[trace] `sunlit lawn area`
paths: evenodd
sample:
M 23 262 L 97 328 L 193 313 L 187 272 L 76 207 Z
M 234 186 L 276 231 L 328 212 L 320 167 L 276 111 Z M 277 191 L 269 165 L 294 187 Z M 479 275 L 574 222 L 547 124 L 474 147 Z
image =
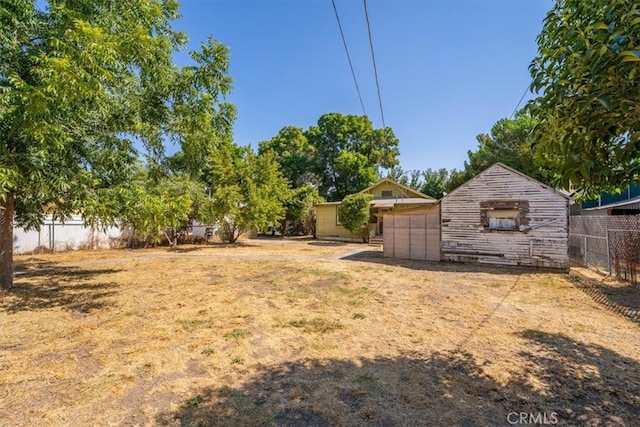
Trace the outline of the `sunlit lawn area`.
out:
M 13 291 L 0 295 L 0 425 L 312 425 L 316 426 L 389 425 L 508 425 L 513 413 L 542 414 L 559 425 L 636 426 L 640 416 L 640 326 L 579 287 L 581 281 L 564 274 L 452 264 L 434 264 L 383 259 L 380 249 L 361 245 L 301 240 L 247 240 L 238 245 L 186 246 L 176 253 L 166 249 L 91 251 L 16 257 L 17 274 Z

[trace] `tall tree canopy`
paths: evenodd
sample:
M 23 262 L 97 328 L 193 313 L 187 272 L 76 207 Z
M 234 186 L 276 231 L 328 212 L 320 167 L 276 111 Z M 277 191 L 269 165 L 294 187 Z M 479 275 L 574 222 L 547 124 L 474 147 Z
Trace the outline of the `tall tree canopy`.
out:
M 640 6 L 636 0 L 557 0 L 553 8 L 546 16 L 542 32 L 538 37 L 538 55 L 529 66 L 533 80 L 531 89 L 540 95 L 529 104 L 530 110 L 538 120 L 536 152 L 547 164 L 560 173 L 560 183 L 567 188 L 571 186 L 581 189 L 588 195 L 594 195 L 604 190 L 618 190 L 629 181 L 640 181 Z
M 268 151 L 272 151 L 284 174 L 294 189 L 302 186 L 306 183 L 315 183 L 316 178 L 313 172 L 314 148 L 309 143 L 304 131 L 300 128 L 293 126 L 286 126 L 279 131 L 279 133 L 270 140 L 259 143 L 259 154 L 263 154 Z
M 378 168 L 390 168 L 398 164 L 399 142 L 391 128 L 379 129 L 374 129 L 372 123 L 366 116 L 344 115 L 337 113 L 328 113 L 320 117 L 316 126 L 310 127 L 306 132 L 307 140 L 315 151 L 314 160 L 314 170 L 319 180 L 319 189 L 322 196 L 331 201 L 340 200 L 348 195 L 360 191 L 375 182 L 378 175 Z
M 210 39 L 199 51 L 191 55 L 197 65 L 178 70 L 172 63 L 172 53 L 184 48 L 186 36 L 172 29 L 170 22 L 178 17 L 178 2 L 174 0 L 84 0 L 63 1 L 5 0 L 0 9 L 0 284 L 7 289 L 12 283 L 12 239 L 14 212 L 17 225 L 36 227 L 41 223 L 45 206 L 57 217 L 65 217 L 74 212 L 83 212 L 83 202 L 109 195 L 108 189 L 126 180 L 135 168 L 136 157 L 135 141 L 143 142 L 156 162 L 162 160 L 163 144 L 167 139 L 180 143 L 184 149 L 184 164 L 190 165 L 190 170 L 200 170 L 207 147 L 199 146 L 211 135 L 228 132 L 234 116 L 233 106 L 221 101 L 231 88 L 226 48 Z M 113 209 L 90 209 L 104 216 L 115 214 Z
M 463 171 L 453 171 L 447 186 L 447 191 L 451 191 L 461 184 L 474 177 L 495 163 L 500 162 L 544 183 L 551 183 L 551 172 L 540 164 L 542 162 L 535 160 L 533 149 L 534 138 L 533 134 L 537 124 L 537 120 L 524 111 L 520 111 L 513 120 L 504 118 L 496 122 L 489 133 L 482 133 L 477 136 L 478 150 L 468 152 L 468 160 L 464 164 Z
M 449 188 L 450 174 L 444 167 L 437 170 L 429 168 L 423 171 L 417 170 L 406 171 L 399 167 L 395 167 L 390 169 L 386 177 L 394 181 L 407 186 L 423 193 L 437 199 L 441 198 Z

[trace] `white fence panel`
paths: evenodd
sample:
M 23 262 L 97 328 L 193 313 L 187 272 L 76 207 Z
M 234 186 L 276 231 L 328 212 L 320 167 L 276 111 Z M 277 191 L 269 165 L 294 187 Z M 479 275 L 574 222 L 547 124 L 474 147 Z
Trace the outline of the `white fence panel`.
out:
M 36 251 L 61 251 L 66 250 L 107 248 L 117 246 L 130 234 L 128 230 L 123 231 L 118 227 L 110 227 L 106 229 L 86 227 L 80 216 L 75 216 L 63 223 L 54 220 L 49 216 L 45 220 L 40 230 L 26 230 L 19 228 L 14 228 L 14 253 L 18 254 Z

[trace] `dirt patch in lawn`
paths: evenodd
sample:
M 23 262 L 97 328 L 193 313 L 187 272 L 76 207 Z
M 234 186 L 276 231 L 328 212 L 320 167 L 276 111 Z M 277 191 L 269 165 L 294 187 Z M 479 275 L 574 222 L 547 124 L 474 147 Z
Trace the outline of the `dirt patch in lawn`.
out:
M 640 415 L 640 326 L 599 303 L 568 275 L 461 265 L 385 260 L 377 249 L 353 255 L 363 245 L 351 244 L 328 245 L 310 241 L 271 241 L 263 239 L 237 246 L 207 245 L 173 253 L 166 249 L 93 251 L 17 257 L 24 274 L 17 276 L 15 289 L 0 296 L 0 419 L 8 425 L 280 425 L 284 426 L 417 425 L 504 425 L 522 413 L 567 425 L 635 425 Z

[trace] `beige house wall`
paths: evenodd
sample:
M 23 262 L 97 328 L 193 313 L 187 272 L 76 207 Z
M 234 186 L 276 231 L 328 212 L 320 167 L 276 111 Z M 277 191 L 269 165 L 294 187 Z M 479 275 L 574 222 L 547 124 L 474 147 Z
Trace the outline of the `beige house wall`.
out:
M 316 236 L 320 238 L 345 238 L 361 240 L 361 237 L 350 232 L 341 225 L 337 224 L 337 211 L 339 204 L 322 204 L 316 206 L 317 213 Z
M 317 219 L 316 220 L 316 236 L 319 238 L 339 238 L 361 240 L 361 236 L 352 233 L 347 230 L 341 225 L 337 223 L 337 215 L 338 203 L 316 204 Z M 361 193 L 372 194 L 376 199 L 424 198 L 428 201 L 433 199 L 412 189 L 399 185 L 389 180 L 385 179 L 362 191 Z M 377 224 L 373 223 L 369 225 L 370 234 L 376 234 Z M 412 206 L 400 206 L 393 209 L 396 210 L 411 208 Z M 378 209 L 378 215 L 382 215 L 383 209 Z

